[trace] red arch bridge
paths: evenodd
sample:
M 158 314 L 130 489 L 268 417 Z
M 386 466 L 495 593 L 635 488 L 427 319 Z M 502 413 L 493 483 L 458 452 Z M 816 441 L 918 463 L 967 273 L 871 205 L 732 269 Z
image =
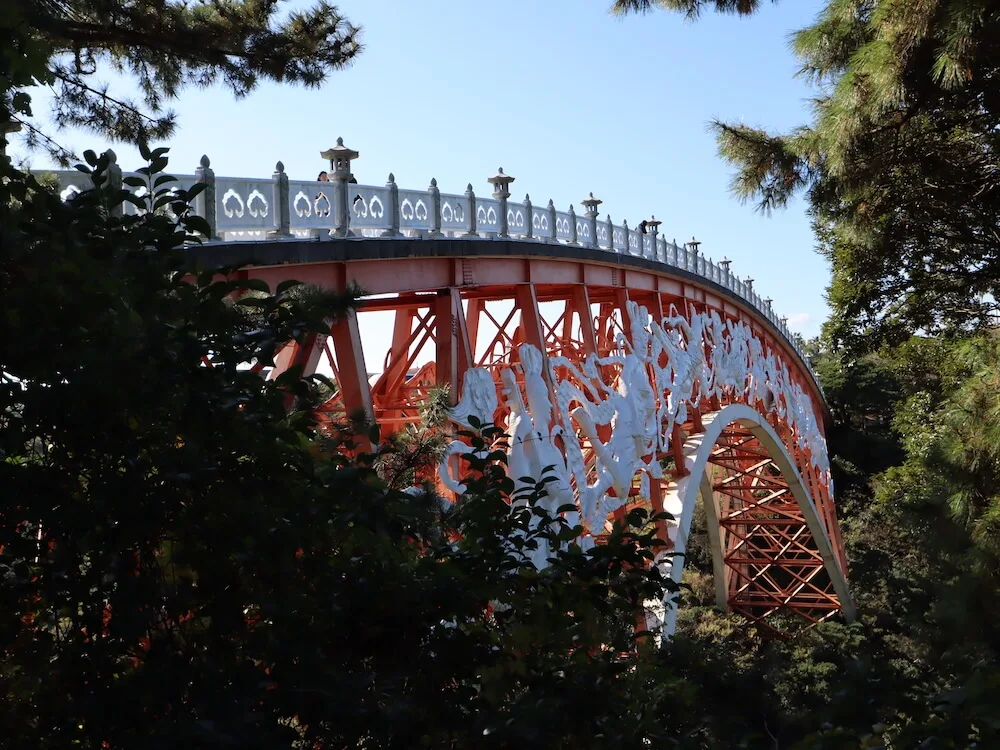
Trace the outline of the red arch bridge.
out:
M 655 218 L 633 229 L 598 215 L 599 200 L 589 195 L 580 213 L 510 201 L 510 177 L 501 170 L 489 179 L 492 197 L 441 193 L 433 179 L 426 190 L 400 190 L 391 174 L 384 187 L 354 184 L 350 163 L 359 155 L 339 142 L 322 156 L 330 161 L 330 182 L 290 181 L 280 163 L 270 179 L 216 178 L 206 156 L 194 175 L 178 177 L 178 186 L 206 182 L 195 208 L 209 222 L 213 236 L 198 251 L 217 264 L 249 263 L 248 274 L 274 285 L 290 278 L 339 291 L 356 282 L 367 294 L 361 309 L 333 325 L 329 333 L 278 353 L 275 373 L 296 362 L 309 371 L 326 368 L 340 387 L 329 408 L 344 413 L 360 410 L 390 433 L 416 421 L 431 389 L 450 385 L 453 426 L 468 428 L 472 417 L 506 428 L 511 477 L 538 477 L 546 466 L 556 466 L 546 504 L 577 506 L 573 519 L 584 527 L 583 546 L 605 533 L 616 513 L 637 505 L 673 516 L 660 527 L 669 549 L 658 560 L 665 574 L 679 582 L 693 512 L 700 502 L 706 512 L 718 606 L 763 623 L 788 612 L 814 624 L 841 612 L 854 618 L 824 436 L 828 415 L 818 383 L 787 325 L 746 281 L 733 275 L 726 260 L 715 264 L 700 253 L 696 241 L 679 246 L 660 235 Z M 463 491 L 453 455 L 470 449 L 456 439 L 439 471 L 439 484 L 449 492 Z M 676 608 L 670 602 L 650 604 L 650 615 L 672 631 Z M 59 172 L 64 198 L 85 187 L 81 173 Z M 122 179 L 113 163 L 112 180 Z

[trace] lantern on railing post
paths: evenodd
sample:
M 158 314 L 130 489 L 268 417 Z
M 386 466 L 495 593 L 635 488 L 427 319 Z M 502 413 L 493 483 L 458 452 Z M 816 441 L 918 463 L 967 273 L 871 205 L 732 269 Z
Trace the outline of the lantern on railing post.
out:
M 772 306 L 773 300 L 769 297 L 763 300 L 763 302 L 766 307 L 766 314 L 769 320 L 773 320 L 774 315 Z
M 477 214 L 476 197 L 471 183 L 469 183 L 465 192 L 465 196 L 468 202 L 469 210 L 469 229 L 464 236 L 478 236 L 477 227 Z
M 497 237 L 502 238 L 509 238 L 508 208 L 508 201 L 510 194 L 509 186 L 515 179 L 515 178 L 505 174 L 501 166 L 496 174 L 486 179 L 494 187 L 493 196 L 499 203 L 499 229 Z
M 209 229 L 208 241 L 217 239 L 216 229 L 217 221 L 216 184 L 214 171 L 210 166 L 210 158 L 206 155 L 202 155 L 199 166 L 195 171 L 196 181 L 205 185 L 205 189 L 195 197 L 195 212 L 207 222 Z
M 723 275 L 722 284 L 728 288 L 732 288 L 732 282 L 730 269 L 731 261 L 728 257 L 724 256 L 722 260 L 720 260 L 719 265 L 722 270 Z
M 272 176 L 273 185 L 272 190 L 272 204 L 274 208 L 274 229 L 271 233 L 271 237 L 278 238 L 291 236 L 290 227 L 289 181 L 282 162 L 278 161 L 275 166 L 275 170 Z
M 428 189 L 429 199 L 431 206 L 430 226 L 429 237 L 438 237 L 442 235 L 441 228 L 441 197 L 436 178 L 432 178 Z
M 359 157 L 359 153 L 345 146 L 342 138 L 338 137 L 336 146 L 321 153 L 321 157 L 329 160 L 330 166 L 329 180 L 333 183 L 334 201 L 334 225 L 333 236 L 340 237 L 354 236 L 349 227 L 349 213 L 348 184 L 353 177 L 351 170 L 351 161 Z
M 693 236 L 689 243 L 687 243 L 688 249 L 688 264 L 687 269 L 693 272 L 697 272 L 698 251 L 701 243 Z
M 659 227 L 663 222 L 659 220 L 653 215 L 650 219 L 646 220 L 647 233 L 650 234 L 652 238 L 652 249 L 653 259 L 656 260 L 657 246 L 657 240 L 659 232 Z
M 590 233 L 590 239 L 589 246 L 594 248 L 598 247 L 597 227 L 598 207 L 603 201 L 594 197 L 591 191 L 586 198 L 580 202 L 585 209 L 585 216 L 588 220 Z

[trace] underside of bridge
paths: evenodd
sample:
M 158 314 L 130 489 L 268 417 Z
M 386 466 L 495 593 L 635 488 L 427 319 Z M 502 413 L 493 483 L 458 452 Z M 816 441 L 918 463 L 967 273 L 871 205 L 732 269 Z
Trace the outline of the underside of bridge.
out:
M 325 411 L 332 421 L 359 411 L 391 433 L 417 421 L 432 388 L 449 386 L 457 428 L 468 424 L 468 414 L 482 415 L 512 433 L 525 421 L 564 456 L 560 471 L 589 536 L 600 537 L 614 516 L 637 504 L 674 517 L 660 529 L 676 554 L 684 552 L 694 506 L 701 500 L 707 513 L 718 605 L 766 625 L 790 613 L 813 624 L 840 612 L 853 617 L 822 432 L 827 416 L 820 389 L 796 350 L 768 320 L 707 280 L 632 256 L 609 262 L 608 254 L 548 245 L 498 241 L 352 239 L 321 242 L 279 242 L 206 246 L 197 251 L 211 264 L 254 263 L 241 273 L 275 285 L 289 278 L 343 292 L 356 282 L 367 294 L 358 312 L 334 323 L 328 336 L 315 336 L 278 354 L 276 371 L 298 363 L 308 371 L 327 368 L 339 386 Z M 373 352 L 364 319 L 381 312 L 385 350 Z M 446 465 L 437 480 L 443 491 L 457 484 Z M 669 574 L 679 581 L 682 562 L 667 563 Z M 672 629 L 673 609 L 668 606 L 664 623 Z

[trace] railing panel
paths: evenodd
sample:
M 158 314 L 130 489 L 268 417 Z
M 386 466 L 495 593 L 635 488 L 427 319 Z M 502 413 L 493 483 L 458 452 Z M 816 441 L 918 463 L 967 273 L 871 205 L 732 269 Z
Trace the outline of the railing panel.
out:
M 328 182 L 304 181 L 295 181 L 289 180 L 289 200 L 290 226 L 294 234 L 301 234 L 301 230 L 330 229 L 333 225 L 333 201 L 334 197 L 333 184 Z
M 572 241 L 572 227 L 570 214 L 566 212 L 556 212 L 556 239 L 567 242 Z
M 515 203 L 508 203 L 508 213 L 507 217 L 508 225 L 508 233 L 513 237 L 525 237 L 527 234 L 527 212 L 526 208 L 523 204 Z
M 627 242 L 627 237 L 625 229 L 620 226 L 615 226 L 613 229 L 612 236 L 615 252 L 623 252 Z
M 607 223 L 599 220 L 597 226 L 597 236 L 598 244 L 601 248 L 610 250 L 610 238 Z
M 464 195 L 442 194 L 441 193 L 441 227 L 442 231 L 460 234 L 469 230 L 469 201 Z
M 410 230 L 430 230 L 430 213 L 433 207 L 427 192 L 414 190 L 399 190 L 399 206 L 400 228 Z M 385 200 L 388 200 L 388 191 L 385 191 Z
M 361 230 L 370 229 L 384 230 L 389 228 L 390 222 L 391 200 L 389 188 L 354 184 L 348 184 L 349 218 L 350 227 Z M 371 236 L 378 236 L 377 232 Z
M 577 239 L 579 243 L 585 246 L 590 246 L 592 238 L 591 235 L 590 221 L 585 217 L 577 217 L 576 221 Z
M 498 200 L 490 198 L 479 198 L 478 196 L 476 201 L 477 205 L 476 211 L 477 215 L 477 230 L 480 234 L 487 233 L 498 233 L 500 228 L 499 216 L 500 206 Z
M 641 253 L 642 257 L 651 259 L 655 259 L 655 238 L 648 234 L 644 234 L 640 233 Z
M 629 230 L 628 239 L 628 254 L 636 256 L 640 256 L 642 251 L 641 239 L 642 235 L 636 230 Z
M 547 207 L 535 207 L 533 210 L 532 224 L 534 236 L 538 239 L 550 239 L 551 233 L 550 212 Z
M 273 181 L 241 178 L 216 177 L 217 212 L 217 230 L 222 231 L 260 231 L 274 229 L 277 225 L 275 207 L 271 205 L 273 201 Z

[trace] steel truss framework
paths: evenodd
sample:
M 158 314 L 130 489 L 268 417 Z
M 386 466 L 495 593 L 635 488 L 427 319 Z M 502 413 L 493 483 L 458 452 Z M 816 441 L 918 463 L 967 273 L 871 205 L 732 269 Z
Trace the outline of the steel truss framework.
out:
M 618 335 L 631 336 L 627 301 L 639 303 L 658 321 L 673 310 L 686 316 L 715 310 L 725 320 L 741 321 L 788 365 L 793 379 L 811 396 L 821 427 L 826 420 L 821 393 L 794 351 L 766 321 L 719 289 L 653 268 L 629 268 L 561 255 L 552 257 L 403 257 L 366 259 L 360 252 L 357 260 L 254 267 L 242 272 L 272 285 L 291 278 L 343 292 L 354 281 L 369 294 L 359 312 L 334 323 L 329 335 L 285 348 L 277 359 L 276 373 L 295 363 L 312 372 L 325 360 L 339 385 L 339 394 L 326 406 L 332 417 L 361 412 L 389 433 L 417 420 L 430 387 L 448 385 L 455 400 L 465 372 L 474 366 L 490 370 L 499 387 L 499 370 L 518 363 L 518 345 L 526 343 L 578 363 L 591 353 L 606 357 L 616 349 Z M 830 489 L 784 423 L 761 403 L 747 403 L 744 393 L 728 392 L 690 407 L 687 421 L 674 427 L 669 453 L 648 457 L 668 467 L 668 477 L 650 482 L 651 510 L 663 509 L 691 469 L 689 455 L 706 433 L 705 425 L 732 403 L 748 406 L 776 440 L 761 442 L 761 429 L 734 423 L 719 431 L 695 487 L 706 503 L 713 546 L 718 604 L 762 623 L 791 612 L 813 624 L 843 610 L 853 616 L 845 581 L 846 561 Z M 372 311 L 393 313 L 392 345 L 380 362 L 365 363 L 359 320 Z M 609 384 L 618 376 L 611 365 L 602 373 Z M 505 425 L 507 414 L 502 404 L 494 418 Z M 584 453 L 592 469 L 593 450 L 583 441 Z M 803 500 L 815 511 L 812 525 L 803 508 Z M 676 543 L 677 533 L 663 527 L 663 536 Z

